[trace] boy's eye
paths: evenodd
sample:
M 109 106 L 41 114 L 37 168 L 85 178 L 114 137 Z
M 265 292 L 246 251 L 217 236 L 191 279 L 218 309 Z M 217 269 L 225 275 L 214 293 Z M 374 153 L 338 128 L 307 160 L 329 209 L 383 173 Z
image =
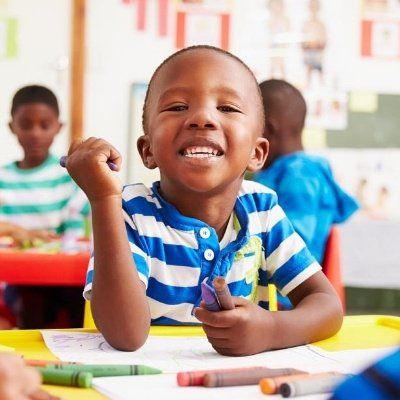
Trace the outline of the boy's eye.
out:
M 20 124 L 20 128 L 24 130 L 28 130 L 31 129 L 32 125 L 31 123 L 27 122 L 23 122 L 21 123 Z
M 218 110 L 224 112 L 239 112 L 241 111 L 236 108 L 232 106 L 228 105 L 222 105 L 217 107 Z
M 177 104 L 179 105 L 175 105 L 167 107 L 164 111 L 172 111 L 177 112 L 184 111 L 188 109 L 188 106 L 181 104 Z

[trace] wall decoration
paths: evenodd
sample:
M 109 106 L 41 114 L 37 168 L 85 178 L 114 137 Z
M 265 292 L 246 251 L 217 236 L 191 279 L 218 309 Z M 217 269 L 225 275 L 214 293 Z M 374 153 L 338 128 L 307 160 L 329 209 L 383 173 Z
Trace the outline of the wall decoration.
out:
M 18 54 L 18 46 L 17 42 L 18 30 L 18 22 L 16 18 L 0 18 L 0 59 L 7 59 L 16 58 Z

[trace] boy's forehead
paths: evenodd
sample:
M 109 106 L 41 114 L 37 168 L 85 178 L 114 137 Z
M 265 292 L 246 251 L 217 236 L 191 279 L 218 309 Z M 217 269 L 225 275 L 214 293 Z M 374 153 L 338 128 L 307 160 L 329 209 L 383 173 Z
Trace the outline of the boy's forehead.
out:
M 255 93 L 257 94 L 257 84 L 254 79 L 249 70 L 237 60 L 230 56 L 213 50 L 203 49 L 196 49 L 182 53 L 171 59 L 164 65 L 160 69 L 153 83 L 154 87 L 152 89 L 160 95 L 166 90 L 173 88 L 175 84 L 180 84 L 185 81 L 192 87 L 199 85 L 205 86 L 219 81 L 220 86 L 225 86 L 235 91 L 239 92 L 246 97 Z
M 45 103 L 39 102 L 34 102 L 30 103 L 24 103 L 19 105 L 16 110 L 14 115 L 17 116 L 25 117 L 34 116 L 32 115 L 38 116 L 51 117 L 58 118 L 57 111 L 50 105 Z

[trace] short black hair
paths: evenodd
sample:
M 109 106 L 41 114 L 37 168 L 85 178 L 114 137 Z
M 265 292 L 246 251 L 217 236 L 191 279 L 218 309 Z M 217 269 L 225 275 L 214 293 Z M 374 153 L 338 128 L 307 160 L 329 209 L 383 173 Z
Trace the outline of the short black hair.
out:
M 256 78 L 254 74 L 250 68 L 240 58 L 229 52 L 220 48 L 208 45 L 194 45 L 182 49 L 174 53 L 168 57 L 157 67 L 150 80 L 146 93 L 143 107 L 142 118 L 142 127 L 145 134 L 147 134 L 147 122 L 146 113 L 148 98 L 153 86 L 154 81 L 162 67 L 166 65 L 170 61 L 176 57 L 180 55 L 189 51 L 206 50 L 210 50 L 225 55 L 238 62 L 249 72 L 254 81 L 255 86 L 259 100 L 260 112 L 262 115 L 262 131 L 265 122 L 264 114 L 262 104 L 262 98 L 260 89 Z
M 261 82 L 259 86 L 261 91 L 265 115 L 267 115 L 271 112 L 275 112 L 290 123 L 293 133 L 297 133 L 301 132 L 304 126 L 307 110 L 307 106 L 304 97 L 298 89 L 287 81 L 278 79 L 272 79 Z
M 57 99 L 54 93 L 49 89 L 43 86 L 37 85 L 30 85 L 21 88 L 16 92 L 12 100 L 11 111 L 11 117 L 15 114 L 18 108 L 23 105 L 35 103 L 41 103 L 45 104 L 53 109 L 58 117 L 59 115 L 59 108 Z

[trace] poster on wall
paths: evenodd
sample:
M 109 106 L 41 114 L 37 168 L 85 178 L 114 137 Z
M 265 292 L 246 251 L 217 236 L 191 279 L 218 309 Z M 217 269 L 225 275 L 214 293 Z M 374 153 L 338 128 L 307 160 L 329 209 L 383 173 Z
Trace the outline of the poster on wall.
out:
M 226 0 L 217 2 L 212 2 L 205 0 L 181 0 L 176 3 L 176 36 L 175 47 L 180 48 L 200 44 L 206 44 L 222 48 L 228 50 L 230 46 L 230 20 L 231 2 Z
M 398 161 L 400 157 L 400 149 L 327 149 L 318 153 L 328 158 L 330 162 L 335 176 L 339 183 L 357 199 L 360 205 L 360 210 L 357 215 L 358 219 L 389 221 L 400 221 L 400 210 L 398 206 L 400 203 L 400 188 L 398 184 L 400 180 L 400 165 Z
M 335 130 L 345 129 L 347 125 L 347 92 L 341 79 L 342 63 L 345 58 L 342 54 L 346 39 L 345 34 L 337 30 L 337 20 L 331 17 L 342 13 L 341 3 L 327 0 L 269 0 L 258 2 L 259 6 L 258 10 L 247 11 L 242 3 L 236 3 L 239 9 L 235 11 L 237 17 L 246 21 L 246 26 L 240 27 L 240 33 L 235 32 L 235 36 L 239 42 L 236 46 L 241 49 L 239 54 L 251 67 L 260 81 L 273 78 L 286 80 L 293 84 L 304 94 L 310 114 L 306 122 L 308 127 Z M 254 32 L 257 26 L 257 35 L 248 35 L 247 32 Z
M 370 57 L 380 59 L 400 59 L 400 2 L 397 0 L 362 0 L 362 6 L 361 29 L 361 55 L 364 57 Z
M 7 59 L 16 58 L 18 52 L 17 39 L 18 21 L 14 18 L 0 18 L 0 59 Z

